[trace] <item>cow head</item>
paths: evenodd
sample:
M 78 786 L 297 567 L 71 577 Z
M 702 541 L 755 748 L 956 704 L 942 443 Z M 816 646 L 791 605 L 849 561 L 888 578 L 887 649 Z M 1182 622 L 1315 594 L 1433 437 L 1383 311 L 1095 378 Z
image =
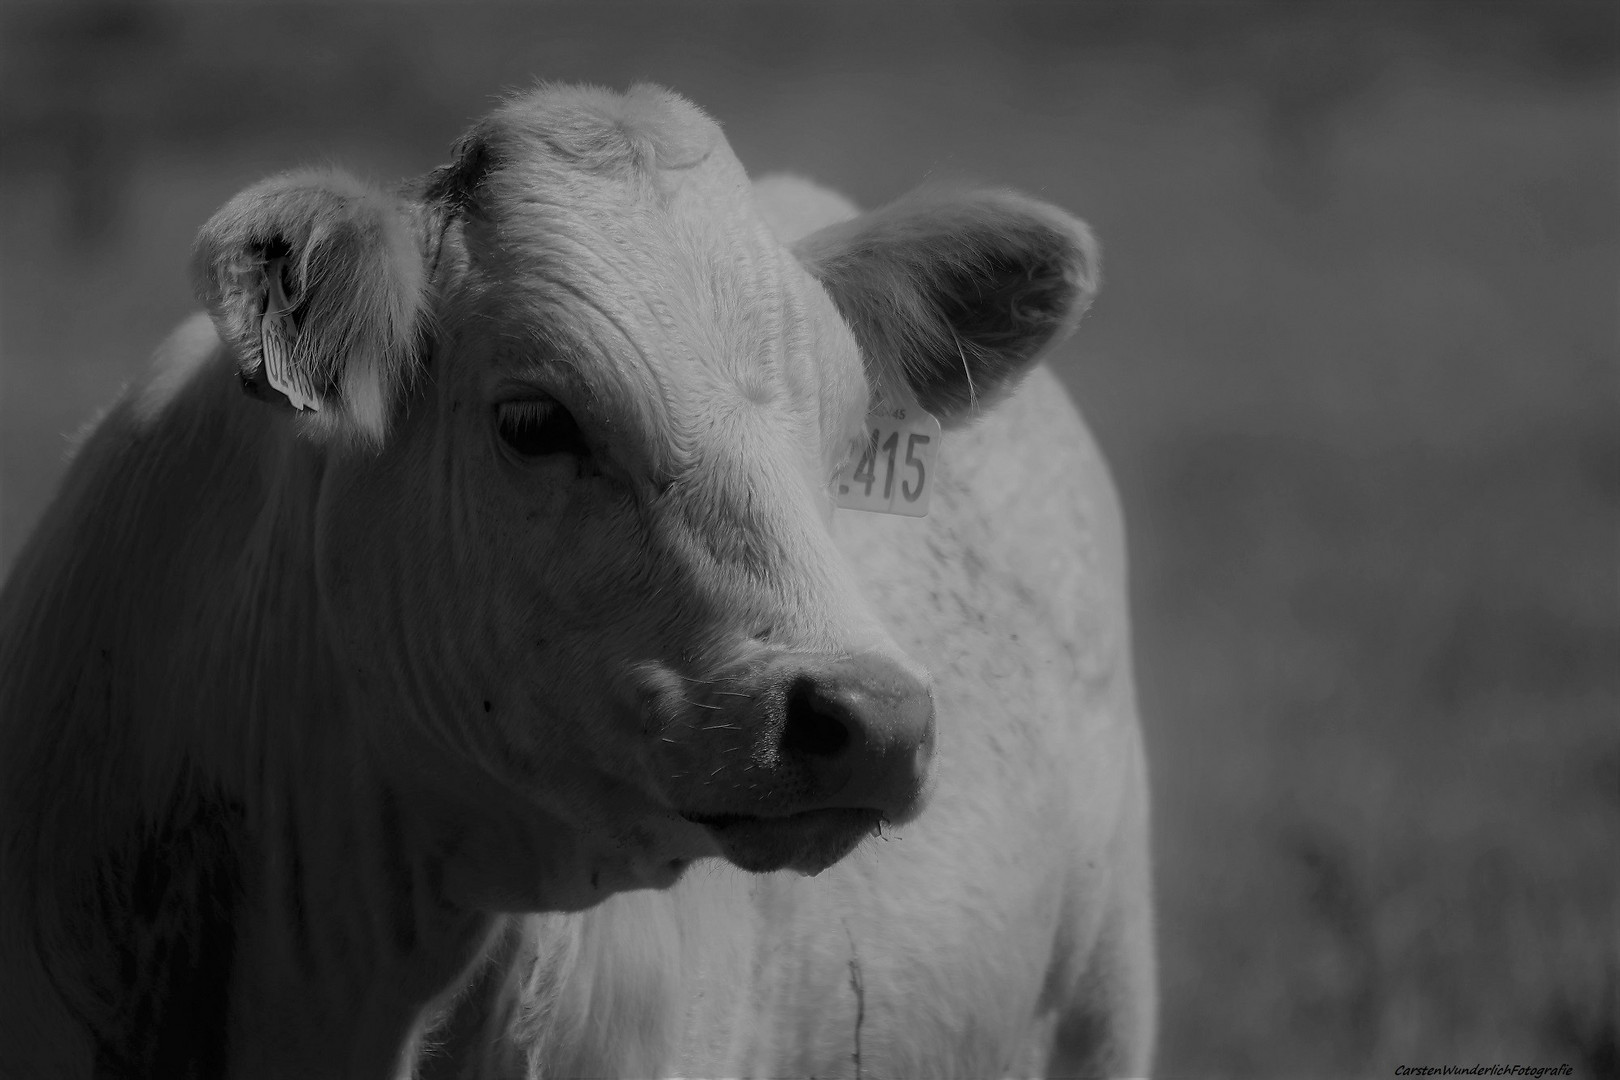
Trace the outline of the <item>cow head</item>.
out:
M 197 245 L 197 285 L 250 390 L 324 447 L 315 539 L 320 599 L 374 752 L 448 819 L 471 823 L 453 840 L 468 897 L 490 907 L 574 907 L 610 889 L 669 883 L 690 858 L 717 853 L 750 870 L 825 868 L 883 822 L 903 822 L 919 811 L 928 783 L 935 716 L 928 673 L 900 651 L 869 607 L 831 536 L 829 482 L 863 423 L 875 382 L 899 379 L 949 426 L 1004 391 L 1085 309 L 1095 285 L 1095 253 L 1083 226 L 1051 207 L 1002 192 L 925 193 L 783 246 L 757 213 L 748 181 L 715 123 L 674 94 L 642 86 L 625 95 L 550 88 L 510 101 L 464 137 L 451 164 L 398 195 L 328 172 L 286 174 L 241 193 L 204 228 Z

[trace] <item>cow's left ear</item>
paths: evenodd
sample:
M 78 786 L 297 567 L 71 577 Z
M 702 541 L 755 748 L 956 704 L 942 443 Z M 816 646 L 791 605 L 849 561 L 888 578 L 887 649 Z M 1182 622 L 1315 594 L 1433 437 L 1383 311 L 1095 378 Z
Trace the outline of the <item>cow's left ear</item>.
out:
M 218 211 L 199 233 L 192 258 L 195 289 L 236 359 L 242 383 L 250 395 L 307 413 L 311 430 L 320 437 L 350 437 L 376 447 L 385 439 L 390 415 L 414 369 L 427 298 L 426 224 L 421 209 L 403 199 L 336 170 L 309 170 L 280 175 L 244 190 Z
M 947 424 L 964 422 L 1012 389 L 1043 352 L 1070 333 L 1092 301 L 1099 283 L 1099 248 L 1085 224 L 1053 206 L 1008 191 L 923 189 L 883 208 L 813 233 L 795 244 L 796 253 L 829 293 L 858 339 L 871 375 L 903 377 L 920 404 Z

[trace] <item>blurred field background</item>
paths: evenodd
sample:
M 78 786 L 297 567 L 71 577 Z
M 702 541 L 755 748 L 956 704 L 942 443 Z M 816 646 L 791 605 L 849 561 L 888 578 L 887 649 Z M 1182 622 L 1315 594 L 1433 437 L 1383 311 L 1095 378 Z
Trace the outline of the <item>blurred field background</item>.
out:
M 876 204 L 929 175 L 992 179 L 1042 194 L 1088 218 L 1105 242 L 1106 288 L 1061 367 L 1116 467 L 1132 529 L 1139 671 L 1154 780 L 1164 1002 L 1161 1075 L 1255 1077 L 1390 1075 L 1397 1064 L 1569 1064 L 1583 1078 L 1620 1072 L 1620 569 L 1620 22 L 1608 4 L 741 4 L 30 4 L 7 0 L 0 26 L 0 567 L 13 557 L 63 469 L 70 437 L 139 370 L 165 331 L 192 308 L 185 266 L 194 230 L 237 189 L 277 168 L 327 159 L 386 180 L 428 170 L 497 92 L 540 77 L 623 85 L 643 77 L 671 85 L 713 112 L 752 171 L 792 168 Z

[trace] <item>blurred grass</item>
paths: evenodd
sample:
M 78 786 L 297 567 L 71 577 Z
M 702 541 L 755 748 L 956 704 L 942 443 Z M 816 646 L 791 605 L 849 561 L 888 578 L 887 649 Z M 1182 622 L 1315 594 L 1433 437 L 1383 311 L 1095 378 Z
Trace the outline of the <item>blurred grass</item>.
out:
M 1620 24 L 1600 4 L 1094 4 L 937 7 L 720 3 L 643 6 L 8 4 L 0 18 L 0 566 L 10 560 L 62 470 L 67 438 L 143 366 L 150 349 L 191 306 L 184 268 L 193 231 L 232 192 L 269 171 L 315 158 L 390 179 L 430 168 L 495 92 L 538 76 L 622 85 L 641 77 L 666 82 L 714 112 L 750 169 L 794 168 L 876 203 L 931 173 L 980 177 L 1033 190 L 1086 216 L 1106 242 L 1107 284 L 1064 370 L 1117 467 L 1131 524 L 1141 688 L 1155 783 L 1165 1009 L 1161 1067 L 1164 1076 L 1387 1076 L 1397 1064 L 1568 1063 L 1585 1077 L 1620 1072 L 1620 889 L 1620 453 L 1617 280 L 1620 263 Z

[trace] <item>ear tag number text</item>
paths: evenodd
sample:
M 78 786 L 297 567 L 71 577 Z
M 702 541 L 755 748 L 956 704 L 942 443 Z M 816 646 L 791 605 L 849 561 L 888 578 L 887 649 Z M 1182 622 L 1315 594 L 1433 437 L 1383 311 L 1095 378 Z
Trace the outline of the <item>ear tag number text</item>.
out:
M 891 401 L 877 395 L 866 418 L 864 437 L 853 441 L 848 459 L 833 479 L 834 502 L 838 507 L 916 517 L 926 516 L 936 473 L 935 466 L 941 440 L 940 422 L 910 399 Z

